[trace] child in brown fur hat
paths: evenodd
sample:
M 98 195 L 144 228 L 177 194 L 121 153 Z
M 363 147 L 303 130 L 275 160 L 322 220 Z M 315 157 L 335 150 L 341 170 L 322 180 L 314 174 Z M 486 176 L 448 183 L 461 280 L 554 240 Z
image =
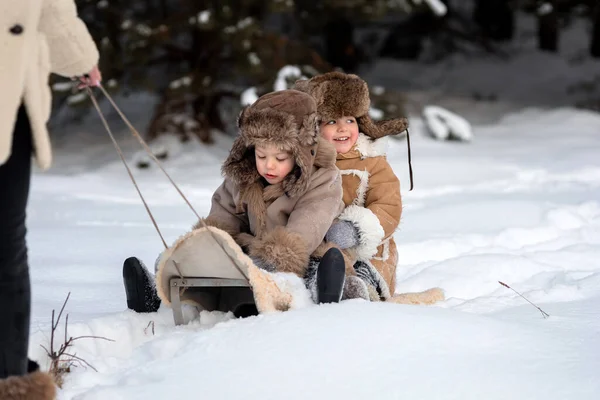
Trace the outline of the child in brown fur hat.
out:
M 228 233 L 250 257 L 256 266 L 269 272 L 288 272 L 304 278 L 309 265 L 318 265 L 320 283 L 317 301 L 322 302 L 340 301 L 344 279 L 344 260 L 340 251 L 334 248 L 325 252 L 321 251 L 326 233 L 343 208 L 341 175 L 335 165 L 336 152 L 331 144 L 319 136 L 319 123 L 316 104 L 311 95 L 295 90 L 285 90 L 266 94 L 242 111 L 238 119 L 239 133 L 222 168 L 225 180 L 213 194 L 210 214 L 194 227 L 198 228 L 206 225 L 216 227 Z M 132 257 L 125 261 L 123 273 L 129 308 L 142 312 L 155 311 L 159 305 L 149 273 L 138 259 Z
M 241 112 L 238 123 L 240 134 L 223 166 L 225 181 L 215 193 L 210 214 L 205 222 L 225 230 L 244 248 L 259 267 L 272 272 L 291 272 L 304 278 L 309 259 L 322 242 L 330 225 L 343 208 L 341 178 L 335 163 L 335 151 L 327 141 L 320 137 L 316 104 L 311 96 L 299 91 L 286 90 L 266 94 Z
M 400 222 L 402 211 L 402 203 L 399 180 L 386 159 L 386 146 L 387 136 L 401 133 L 407 129 L 408 124 L 405 118 L 376 122 L 372 121 L 369 115 L 370 101 L 367 83 L 356 75 L 332 72 L 295 82 L 294 88 L 308 93 L 315 98 L 321 122 L 321 136 L 335 146 L 337 153 L 336 165 L 342 173 L 344 210 L 328 231 L 326 239 L 343 249 L 354 258 L 353 268 L 348 268 L 343 298 L 362 298 L 375 301 L 386 300 L 401 302 L 432 303 L 444 296 L 439 289 L 411 295 L 412 299 L 408 301 L 405 295 L 394 297 L 398 256 L 393 236 Z

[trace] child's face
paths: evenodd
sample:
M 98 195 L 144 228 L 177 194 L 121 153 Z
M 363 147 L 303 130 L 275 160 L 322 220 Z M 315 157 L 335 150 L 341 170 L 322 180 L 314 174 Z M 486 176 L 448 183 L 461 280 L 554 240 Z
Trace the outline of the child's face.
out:
M 295 161 L 291 153 L 281 150 L 274 146 L 258 147 L 255 148 L 255 157 L 257 170 L 262 177 L 266 179 L 269 184 L 276 184 L 282 181 L 293 169 L 295 165 Z
M 345 116 L 334 120 L 326 121 L 322 122 L 320 130 L 321 134 L 324 138 L 335 146 L 337 153 L 345 153 L 349 152 L 356 142 L 358 138 L 358 126 L 355 118 L 351 116 Z

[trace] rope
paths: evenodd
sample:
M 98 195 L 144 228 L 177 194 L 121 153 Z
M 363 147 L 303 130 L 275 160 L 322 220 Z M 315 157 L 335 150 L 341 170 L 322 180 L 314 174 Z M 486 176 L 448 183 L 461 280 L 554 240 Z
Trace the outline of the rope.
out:
M 205 222 L 199 215 L 178 186 L 166 171 L 142 137 L 120 109 L 106 90 L 101 85 L 97 85 L 136 138 L 140 143 L 151 158 L 159 167 L 198 219 L 202 227 L 207 229 L 214 241 L 220 246 L 231 261 L 234 266 L 247 281 L 249 281 L 248 277 L 233 258 L 224 248 Z M 150 210 L 129 167 L 126 161 L 122 151 L 115 138 L 98 104 L 97 100 L 89 86 L 85 88 L 100 117 L 122 161 L 126 168 L 130 178 L 140 197 L 152 222 L 166 249 L 169 248 L 163 236 L 159 229 L 155 219 Z M 175 262 L 175 266 L 179 274 L 181 279 L 184 279 L 178 266 Z
M 136 138 L 144 148 L 148 154 L 158 166 L 178 192 L 199 220 L 203 221 L 189 201 L 177 185 L 163 167 L 159 160 L 158 160 L 142 137 L 139 133 L 116 104 L 112 98 L 106 90 L 100 85 L 98 86 L 103 93 L 120 116 Z
M 94 95 L 89 86 L 86 89 L 90 98 L 100 117 L 116 149 L 126 169 L 133 184 L 137 191 L 139 196 L 142 201 L 151 220 L 159 236 L 162 241 L 165 248 L 169 248 L 158 226 L 154 217 L 147 204 L 127 163 L 124 156 L 122 151 L 115 138 L 98 104 L 97 100 Z

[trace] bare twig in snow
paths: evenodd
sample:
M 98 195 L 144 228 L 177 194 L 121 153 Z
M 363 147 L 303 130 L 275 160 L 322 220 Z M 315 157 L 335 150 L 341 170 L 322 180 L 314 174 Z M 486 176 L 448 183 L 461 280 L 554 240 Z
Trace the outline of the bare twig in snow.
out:
M 539 307 L 526 298 L 520 293 L 505 283 L 498 281 L 501 285 L 513 291 L 528 302 L 529 303 L 536 308 L 541 312 L 544 318 L 546 318 L 550 316 L 549 314 L 544 311 Z
M 154 321 L 150 321 L 147 326 L 144 330 L 144 332 L 147 336 L 148 332 L 148 328 L 151 328 L 152 335 L 156 334 L 155 333 L 155 325 Z
M 71 371 L 71 367 L 77 364 L 84 366 L 88 366 L 98 372 L 95 368 L 84 359 L 66 351 L 73 345 L 76 340 L 85 339 L 100 339 L 110 341 L 114 340 L 98 336 L 90 336 L 68 337 L 68 313 L 65 318 L 64 339 L 58 350 L 55 350 L 54 340 L 56 331 L 67 302 L 71 293 L 69 292 L 56 319 L 55 318 L 55 310 L 52 311 L 52 318 L 50 342 L 50 348 L 40 345 L 46 352 L 51 361 L 49 373 L 54 377 L 57 386 L 61 387 L 64 380 L 64 375 Z

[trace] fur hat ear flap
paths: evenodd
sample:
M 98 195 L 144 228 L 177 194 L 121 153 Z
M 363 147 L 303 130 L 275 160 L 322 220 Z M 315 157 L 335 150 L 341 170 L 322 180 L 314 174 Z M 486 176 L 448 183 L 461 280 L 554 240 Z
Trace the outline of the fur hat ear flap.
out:
M 244 106 L 240 112 L 237 119 L 238 135 L 233 144 L 229 154 L 223 165 L 223 170 L 228 165 L 239 163 L 241 161 L 246 158 L 247 146 L 247 140 L 244 134 L 243 126 L 246 124 L 247 116 L 247 111 L 249 108 L 249 106 Z
M 296 169 L 284 180 L 282 184 L 284 190 L 288 196 L 293 197 L 305 192 L 309 185 L 310 184 L 311 168 L 314 156 L 306 149 L 294 149 L 294 156 L 296 165 Z M 317 145 L 312 146 L 314 152 L 316 151 Z
M 304 117 L 302 125 L 298 135 L 299 141 L 302 146 L 311 146 L 317 143 L 317 139 L 319 134 L 320 128 L 320 119 L 317 113 L 312 113 Z
M 239 135 L 235 140 L 230 151 L 229 155 L 222 166 L 222 173 L 234 181 L 239 184 L 251 183 L 260 177 L 255 167 L 254 154 L 251 148 L 247 147 L 245 138 Z
M 317 113 L 315 112 L 304 117 L 298 136 L 300 147 L 294 148 L 294 156 L 297 168 L 297 173 L 289 175 L 283 183 L 283 187 L 285 191 L 289 196 L 294 197 L 299 194 L 305 192 L 310 182 L 311 170 L 317 154 L 319 139 L 319 125 L 320 119 Z
M 357 123 L 361 132 L 373 139 L 377 139 L 385 136 L 399 134 L 408 129 L 408 120 L 405 118 L 399 118 L 375 122 L 371 119 L 368 114 L 357 118 Z
M 399 134 L 406 130 L 406 137 L 408 153 L 408 159 L 410 183 L 410 189 L 412 192 L 413 186 L 413 174 L 411 158 L 410 137 L 408 131 L 408 120 L 405 118 L 399 118 L 375 122 L 371 120 L 368 114 L 361 117 L 357 118 L 357 123 L 361 132 L 373 139 L 378 139 L 385 136 Z
M 237 127 L 241 129 L 242 126 L 245 122 L 246 117 L 246 113 L 249 107 L 250 106 L 244 106 L 240 112 L 237 119 Z
M 295 90 L 302 91 L 302 92 L 309 93 L 309 80 L 307 79 L 302 79 L 295 81 L 294 85 L 291 87 Z

